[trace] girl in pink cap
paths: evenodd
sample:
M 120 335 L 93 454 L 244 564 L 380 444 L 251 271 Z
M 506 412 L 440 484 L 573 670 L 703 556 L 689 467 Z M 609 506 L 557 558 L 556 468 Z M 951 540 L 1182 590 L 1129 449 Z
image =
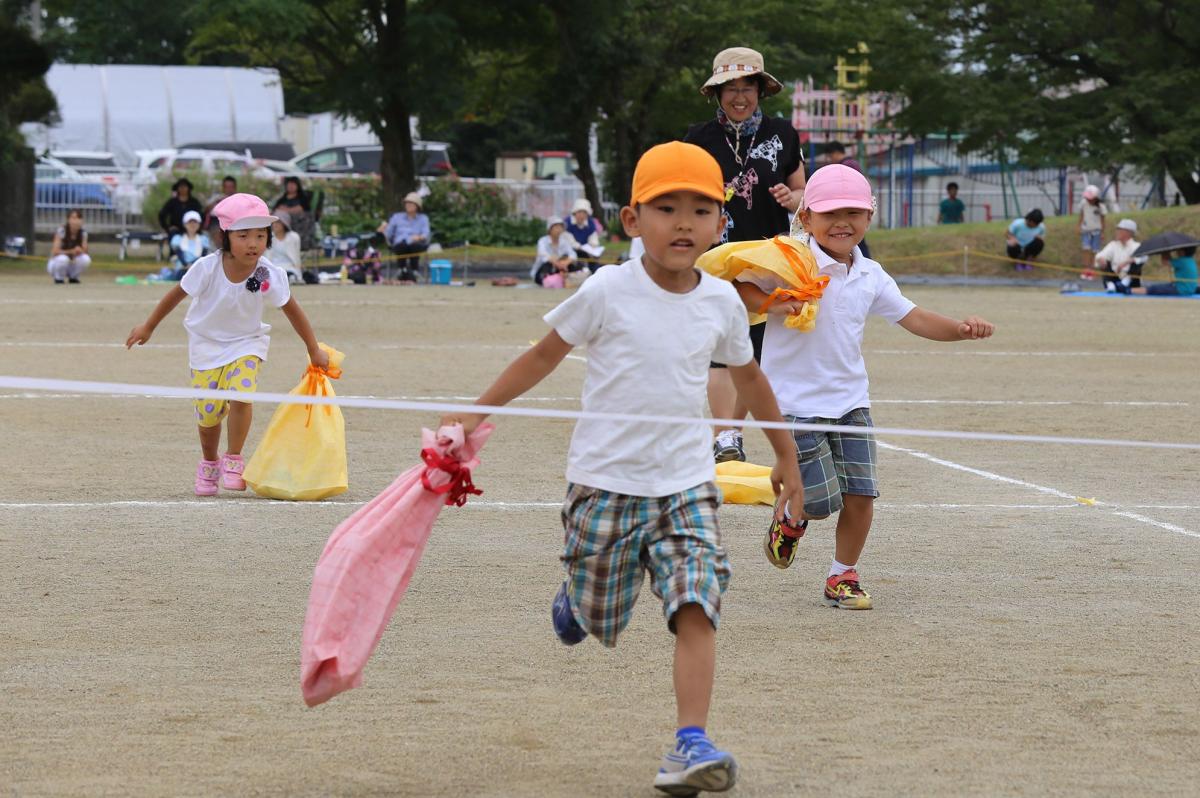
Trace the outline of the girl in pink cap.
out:
M 261 320 L 267 304 L 280 308 L 306 346 L 313 366 L 328 367 L 328 356 L 320 349 L 310 323 L 295 298 L 291 296 L 286 273 L 263 257 L 271 242 L 271 226 L 276 220 L 260 197 L 238 192 L 221 201 L 212 209 L 224 234 L 223 249 L 195 261 L 178 285 L 168 291 L 144 323 L 135 327 L 126 339 L 127 348 L 147 342 L 160 322 L 186 297 L 192 297 L 184 322 L 189 341 L 189 360 L 194 388 L 255 392 L 258 374 L 268 352 L 270 326 Z M 194 401 L 202 454 L 195 476 L 195 493 L 204 497 L 217 494 L 218 478 L 225 489 L 245 491 L 243 449 L 252 419 L 252 405 L 247 402 L 201 399 Z M 218 458 L 222 421 L 228 416 L 227 451 Z
M 784 325 L 786 314 L 768 314 L 761 367 L 772 387 L 784 418 L 793 422 L 871 428 L 868 379 L 861 348 L 866 319 L 874 314 L 919 336 L 942 342 L 988 338 L 995 326 L 974 315 L 960 321 L 921 308 L 902 295 L 893 278 L 876 262 L 863 256 L 859 246 L 873 217 L 874 201 L 869 183 L 861 173 L 845 165 L 829 165 L 815 172 L 807 185 L 799 218 L 821 275 L 828 277 L 813 331 L 801 333 Z M 764 541 L 767 557 L 774 566 L 787 569 L 795 558 L 797 545 L 810 520 L 822 520 L 836 513 L 835 553 L 824 588 L 824 603 L 846 609 L 871 609 L 873 599 L 861 585 L 857 566 L 872 524 L 874 500 L 877 496 L 876 447 L 874 436 L 837 430 L 818 432 L 793 431 L 804 488 L 803 514 L 793 512 L 791 524 L 772 523 Z M 758 312 L 776 287 L 786 287 L 780 277 L 760 277 L 749 270 L 736 277 L 736 287 L 749 311 Z M 800 313 L 805 303 L 792 302 L 787 312 Z

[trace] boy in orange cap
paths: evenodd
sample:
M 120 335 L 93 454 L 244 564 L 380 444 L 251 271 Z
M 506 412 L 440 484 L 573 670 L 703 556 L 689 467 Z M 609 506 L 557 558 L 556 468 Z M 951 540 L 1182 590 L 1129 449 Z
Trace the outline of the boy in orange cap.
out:
M 673 795 L 695 795 L 699 790 L 722 791 L 734 786 L 738 769 L 733 756 L 716 748 L 705 733 L 715 667 L 715 634 L 730 568 L 717 526 L 718 495 L 708 429 L 702 424 L 671 426 L 647 422 L 582 419 L 575 427 L 567 463 L 568 490 L 563 510 L 566 578 L 552 604 L 555 633 L 567 646 L 582 642 L 589 634 L 610 648 L 627 624 L 647 570 L 653 592 L 662 599 L 667 627 L 676 635 L 674 669 L 678 729 L 673 749 L 665 757 L 655 779 L 656 788 Z M 587 345 L 588 361 L 582 401 L 584 412 L 703 417 L 709 361 L 726 362 L 740 394 L 756 418 L 777 421 L 782 417 L 769 386 L 754 360 L 741 301 L 730 284 L 696 270 L 695 261 L 721 236 L 724 183 L 717 161 L 696 145 L 673 142 L 647 150 L 635 169 L 631 204 L 620 211 L 626 233 L 643 238 L 644 256 L 600 270 L 573 295 L 544 317 L 552 330 L 530 350 L 515 360 L 477 400 L 480 405 L 503 405 L 524 394 L 552 372 L 574 346 Z M 793 442 L 786 430 L 766 432 L 777 458 L 771 478 L 784 506 L 803 507 L 803 491 Z M 485 418 L 485 413 L 443 418 L 443 425 L 461 421 L 468 433 Z

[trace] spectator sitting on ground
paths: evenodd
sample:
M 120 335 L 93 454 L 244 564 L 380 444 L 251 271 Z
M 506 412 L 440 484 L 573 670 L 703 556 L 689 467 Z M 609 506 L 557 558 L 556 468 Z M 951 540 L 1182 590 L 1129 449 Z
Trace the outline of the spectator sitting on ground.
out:
M 1197 247 L 1190 247 L 1161 254 L 1163 266 L 1169 266 L 1174 270 L 1174 282 L 1153 284 L 1149 286 L 1129 289 L 1131 293 L 1146 295 L 1173 296 L 1191 296 L 1197 294 L 1198 278 L 1198 269 L 1195 257 Z
M 1014 265 L 1015 270 L 1033 270 L 1032 263 L 1043 250 L 1045 233 L 1044 216 L 1040 210 L 1035 208 L 1021 218 L 1015 219 L 1006 231 L 1007 256 L 1017 261 Z
M 192 210 L 185 213 L 183 218 L 184 232 L 176 234 L 170 238 L 169 245 L 176 270 L 170 279 L 181 280 L 187 269 L 198 259 L 212 252 L 213 248 L 208 236 L 200 231 L 202 218 L 199 212 Z
M 563 287 L 566 283 L 568 273 L 580 270 L 583 266 L 577 262 L 573 238 L 565 233 L 565 226 L 561 220 L 556 217 L 551 217 L 546 221 L 547 234 L 541 237 L 537 244 L 537 255 L 531 270 L 531 276 L 538 285 L 550 288 Z
M 300 236 L 291 229 L 291 216 L 285 211 L 276 211 L 277 220 L 272 224 L 271 245 L 265 254 L 266 258 L 274 265 L 286 271 L 291 281 L 298 282 L 302 281 L 302 252 Z
M 1078 227 L 1082 248 L 1082 265 L 1084 269 L 1092 269 L 1095 255 L 1100 248 L 1104 237 L 1107 208 L 1101 197 L 1099 187 L 1089 184 L 1084 190 L 1080 204 Z
M 88 235 L 83 226 L 82 212 L 77 209 L 70 209 L 65 224 L 56 231 L 52 244 L 51 256 L 47 264 L 47 269 L 56 284 L 71 283 L 75 284 L 80 283 L 80 275 L 90 264 L 91 260 L 88 254 Z
M 955 182 L 951 182 L 946 185 L 947 198 L 942 200 L 939 205 L 938 224 L 960 224 L 964 222 L 965 204 L 958 197 L 959 185 Z
M 566 231 L 571 236 L 577 257 L 591 259 L 589 265 L 590 271 L 595 271 L 604 252 L 604 247 L 599 239 L 604 230 L 599 221 L 593 215 L 592 205 L 585 197 L 576 200 L 569 215 L 563 219 Z
M 161 228 L 168 234 L 168 238 L 184 231 L 183 217 L 189 211 L 202 212 L 202 207 L 200 201 L 193 195 L 194 185 L 185 177 L 181 177 L 172 185 L 172 196 L 164 203 L 159 212 L 158 218 Z
M 1114 240 L 1105 245 L 1095 257 L 1095 265 L 1107 291 L 1124 293 L 1124 289 L 1132 287 L 1141 288 L 1140 274 L 1147 257 L 1134 258 L 1134 253 L 1141 244 L 1135 239 L 1138 229 L 1137 223 L 1131 219 L 1122 219 L 1117 225 Z
M 415 282 L 417 278 L 417 268 L 420 254 L 428 249 L 431 233 L 431 228 L 428 216 L 421 212 L 423 204 L 421 197 L 415 192 L 409 192 L 404 199 L 404 210 L 394 213 L 389 219 L 384 230 L 385 238 L 389 247 L 394 254 L 404 256 L 399 259 L 400 269 L 398 277 L 399 282 Z

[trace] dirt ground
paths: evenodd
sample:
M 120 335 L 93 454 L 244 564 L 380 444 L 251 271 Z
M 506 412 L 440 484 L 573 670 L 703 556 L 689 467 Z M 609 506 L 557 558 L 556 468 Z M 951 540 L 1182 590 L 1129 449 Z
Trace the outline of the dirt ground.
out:
M 0 391 L 0 726 L 0 796 L 652 796 L 652 776 L 672 734 L 671 639 L 648 590 L 617 650 L 559 645 L 550 628 L 549 604 L 560 578 L 562 476 L 571 424 L 560 420 L 502 419 L 475 477 L 485 496 L 442 517 L 408 594 L 367 669 L 365 685 L 313 710 L 300 701 L 298 650 L 312 567 L 335 524 L 415 461 L 420 427 L 438 415 L 347 409 L 351 490 L 329 503 L 299 505 L 228 494 L 202 501 L 190 494 L 197 447 L 187 401 Z M 727 507 L 721 519 L 735 574 L 724 604 L 711 732 L 743 765 L 739 796 L 1193 795 L 1200 780 L 1200 598 L 1200 455 L 1196 452 L 885 437 L 879 460 L 883 494 L 861 572 L 877 608 L 864 614 L 827 610 L 818 599 L 832 549 L 832 523 L 814 524 L 792 570 L 776 571 L 761 555 L 766 508 Z M 1000 326 L 988 343 L 934 344 L 874 321 L 865 342 L 879 426 L 1200 441 L 1200 301 L 1066 298 L 1048 290 L 911 288 L 908 295 L 936 311 L 983 314 Z M 387 397 L 471 397 L 544 328 L 539 316 L 563 295 L 519 288 L 298 288 L 321 339 L 348 352 L 339 394 Z M 106 277 L 58 287 L 41 278 L 0 277 L 0 374 L 179 385 L 188 377 L 181 308 L 139 352 L 119 346 L 163 289 L 115 286 Z M 287 391 L 303 369 L 303 348 L 279 313 L 260 391 Z M 585 363 L 571 359 L 532 393 L 523 406 L 576 408 Z M 750 436 L 751 460 L 769 463 L 762 436 Z M 250 437 L 257 442 L 272 408 L 261 406 Z

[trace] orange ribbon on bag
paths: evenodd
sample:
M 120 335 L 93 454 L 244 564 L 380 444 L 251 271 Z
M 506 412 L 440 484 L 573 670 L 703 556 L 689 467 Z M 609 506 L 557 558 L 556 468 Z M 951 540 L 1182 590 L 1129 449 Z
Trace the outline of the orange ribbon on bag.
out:
M 315 395 L 329 396 L 328 388 L 324 378 L 338 380 L 342 374 L 342 370 L 335 366 L 324 368 L 310 364 L 307 368 L 304 376 L 305 384 L 303 392 L 306 395 L 317 396 Z M 306 404 L 305 406 L 308 412 L 307 418 L 305 428 L 310 427 L 313 404 Z M 332 415 L 332 408 L 329 404 L 324 406 L 327 415 Z
M 771 240 L 780 250 L 789 264 L 793 268 L 795 280 L 800 286 L 793 288 L 777 288 L 769 295 L 764 303 L 758 308 L 757 313 L 766 313 L 771 306 L 780 302 L 793 301 L 799 301 L 803 302 L 820 299 L 826 287 L 830 281 L 830 275 L 819 275 L 814 279 L 810 280 L 805 275 L 805 271 L 799 255 L 789 246 L 779 240 L 781 235 Z

